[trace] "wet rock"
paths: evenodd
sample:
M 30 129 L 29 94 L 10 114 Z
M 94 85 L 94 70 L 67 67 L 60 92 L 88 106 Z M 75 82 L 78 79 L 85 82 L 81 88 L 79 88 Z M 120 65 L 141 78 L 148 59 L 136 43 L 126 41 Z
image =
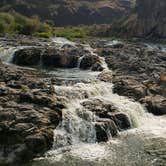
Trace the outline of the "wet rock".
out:
M 86 54 L 82 47 L 76 47 L 70 46 L 72 47 L 66 46 L 65 46 L 60 49 L 61 48 L 51 47 L 34 47 L 26 48 L 16 51 L 13 58 L 12 62 L 15 64 L 20 65 L 31 66 L 35 65 L 36 67 L 37 65 L 41 66 L 61 68 L 72 68 L 77 67 L 79 57 L 84 55 L 85 54 Z
M 28 66 L 39 65 L 40 61 L 41 53 L 42 53 L 42 49 L 38 48 L 34 48 L 36 47 L 32 48 L 27 48 L 16 51 L 13 57 L 12 61 L 13 63 L 19 65 L 23 65 L 24 67 L 24 65 Z
M 110 137 L 115 136 L 117 136 L 118 132 L 117 128 L 114 122 L 115 121 L 113 121 L 109 119 L 101 119 L 97 121 L 100 121 L 95 123 L 96 134 L 96 138 L 97 142 L 104 142 L 108 141 Z
M 49 48 L 51 49 L 48 49 L 43 53 L 42 58 L 42 65 L 47 66 L 56 67 L 69 68 L 73 68 L 77 66 L 77 63 L 80 56 L 79 53 L 80 52 L 76 49 L 68 50 L 64 49 L 66 50 L 56 50 L 53 48 Z
M 113 81 L 114 85 L 114 93 L 118 93 L 120 95 L 127 96 L 131 98 L 135 98 L 133 99 L 138 100 L 146 96 L 146 86 L 145 86 L 141 83 L 137 81 L 132 77 L 120 76 L 122 77 L 115 77 Z
M 80 66 L 80 68 L 85 70 L 86 69 L 90 69 L 94 64 L 99 63 L 100 63 L 100 60 L 98 56 L 89 54 L 89 55 L 84 56 L 81 61 Z
M 91 111 L 98 117 L 97 120 L 99 122 L 105 122 L 105 120 L 107 120 L 106 122 L 111 121 L 111 122 L 113 121 L 116 127 L 119 131 L 128 129 L 132 127 L 129 117 L 124 113 L 119 111 L 118 108 L 115 107 L 113 103 L 106 101 L 98 99 L 92 99 L 90 100 L 84 101 L 82 104 L 86 110 Z M 114 136 L 114 134 L 111 135 Z
M 108 82 L 112 83 L 113 77 L 113 75 L 111 71 L 105 71 L 101 72 L 98 76 L 98 77 L 101 81 Z
M 91 68 L 92 71 L 103 71 L 104 69 L 102 65 L 98 62 L 94 64 Z
M 124 130 L 128 129 L 132 127 L 131 124 L 131 123 L 128 116 L 124 113 L 120 113 L 122 112 L 110 115 L 112 120 L 114 121 L 117 126 L 118 126 L 119 130 Z
M 112 103 L 99 99 L 95 98 L 97 99 L 93 99 L 87 100 L 81 103 L 84 107 L 84 108 L 89 110 L 90 111 L 94 112 L 97 116 L 100 116 L 102 114 L 107 114 L 109 112 L 116 112 L 117 110 L 117 109 Z
M 158 95 L 154 96 L 148 96 L 144 98 L 142 102 L 145 103 L 146 107 L 147 107 L 148 111 L 156 115 L 162 115 L 166 114 L 166 98 L 162 96 Z

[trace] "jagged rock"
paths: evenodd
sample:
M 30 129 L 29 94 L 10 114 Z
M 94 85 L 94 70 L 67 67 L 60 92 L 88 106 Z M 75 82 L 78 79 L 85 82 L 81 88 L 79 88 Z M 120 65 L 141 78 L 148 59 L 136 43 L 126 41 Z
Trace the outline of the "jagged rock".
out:
M 113 121 L 109 119 L 99 119 L 101 120 L 97 120 L 99 121 L 95 123 L 96 134 L 96 138 L 97 142 L 104 142 L 108 141 L 108 139 L 112 136 L 117 136 L 118 132 L 117 128 L 114 122 L 115 121 Z
M 47 90 L 48 85 L 38 78 L 36 71 L 28 70 L 21 70 L 13 66 L 1 65 L 0 68 L 0 126 L 0 164 L 13 164 L 27 161 L 33 159 L 34 156 L 40 155 L 50 148 L 51 148 L 53 141 L 53 131 L 62 119 L 62 108 L 64 108 L 63 102 L 54 94 L 50 93 L 50 90 Z
M 112 122 L 110 123 L 114 122 L 115 125 L 118 130 L 124 130 L 128 129 L 132 127 L 131 124 L 129 117 L 124 113 L 120 112 L 119 111 L 114 105 L 113 103 L 104 101 L 105 100 L 95 99 L 91 99 L 93 100 L 88 100 L 83 102 L 82 104 L 88 111 L 92 111 L 98 118 L 97 119 L 98 122 L 102 122 L 103 125 L 103 122 Z M 101 129 L 105 130 L 107 125 L 104 123 L 104 127 L 101 125 L 97 124 L 97 128 L 98 130 Z M 107 136 L 105 132 L 105 136 L 103 136 L 103 139 L 106 139 L 108 135 Z M 112 133 L 112 136 L 117 135 Z M 104 131 L 102 131 L 103 133 L 104 135 Z
M 18 65 L 25 65 L 29 66 L 36 65 L 41 65 L 51 67 L 65 67 L 72 68 L 77 66 L 77 62 L 80 55 L 78 51 L 79 50 L 69 50 L 71 49 L 65 50 L 59 50 L 56 48 L 40 48 L 34 47 L 36 48 L 27 48 L 16 51 L 13 58 L 13 63 L 17 64 Z
M 81 103 L 84 107 L 90 111 L 94 112 L 95 114 L 99 116 L 99 115 L 103 114 L 107 114 L 109 112 L 116 112 L 117 110 L 116 108 L 113 104 L 103 100 L 99 99 L 96 98 L 96 99 L 87 100 Z
M 126 96 L 136 99 L 134 100 L 138 100 L 146 96 L 146 87 L 142 84 L 135 80 L 134 78 L 130 77 L 125 77 L 121 76 L 123 77 L 117 77 L 113 80 L 114 86 L 114 93 L 118 93 L 120 95 Z
M 113 120 L 118 127 L 119 130 L 124 130 L 128 129 L 132 127 L 131 124 L 131 123 L 128 116 L 124 113 L 120 113 L 122 112 L 118 113 L 117 113 L 110 115 L 112 120 Z
M 80 68 L 86 70 L 84 69 L 89 69 L 94 65 L 101 62 L 100 61 L 100 60 L 98 56 L 97 55 L 93 55 L 89 54 L 89 55 L 84 56 L 81 61 L 80 64 Z
M 26 145 L 27 146 L 29 151 L 31 151 L 32 154 L 40 154 L 44 152 L 50 148 L 52 147 L 53 139 L 53 130 L 49 129 L 44 129 L 46 130 L 42 131 L 39 133 L 38 134 L 26 137 L 25 141 Z
M 19 65 L 31 66 L 35 65 L 42 66 L 50 67 L 63 68 L 72 68 L 77 67 L 78 63 L 78 59 L 82 56 L 87 54 L 81 63 L 80 67 L 84 69 L 87 69 L 91 67 L 95 64 L 96 65 L 92 67 L 96 70 L 101 70 L 101 65 L 97 64 L 99 57 L 95 56 L 88 55 L 89 53 L 80 46 L 76 47 L 70 46 L 72 47 L 66 46 L 65 46 L 60 49 L 55 47 L 34 47 L 26 48 L 16 51 L 13 57 L 12 63 Z
M 162 115 L 166 114 L 166 98 L 162 96 L 158 95 L 154 96 L 148 96 L 144 98 L 142 102 L 145 103 L 146 108 L 147 106 L 148 111 L 156 115 Z

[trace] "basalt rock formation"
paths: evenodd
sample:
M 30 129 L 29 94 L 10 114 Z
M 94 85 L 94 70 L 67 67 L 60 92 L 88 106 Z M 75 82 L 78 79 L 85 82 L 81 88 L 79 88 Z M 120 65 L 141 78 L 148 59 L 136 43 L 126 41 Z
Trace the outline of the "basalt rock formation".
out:
M 118 35 L 126 36 L 131 37 L 131 36 L 140 37 L 150 37 L 165 38 L 166 36 L 166 10 L 165 12 L 166 6 L 166 1 L 164 0 L 157 1 L 155 0 L 137 0 L 135 10 L 125 19 L 112 26 L 111 34 L 114 33 L 115 33 Z
M 44 0 L 40 1 L 36 0 L 27 0 L 29 1 L 23 0 L 2 0 L 0 3 L 0 9 L 3 11 L 15 11 L 23 15 L 29 16 L 29 17 L 33 16 L 37 16 L 43 20 L 50 20 L 56 24 L 54 25 L 61 26 L 71 25 L 86 24 L 96 24 L 111 23 L 111 22 L 120 18 L 128 14 L 131 9 L 133 5 L 134 0 L 85 0 L 87 1 L 79 0 Z

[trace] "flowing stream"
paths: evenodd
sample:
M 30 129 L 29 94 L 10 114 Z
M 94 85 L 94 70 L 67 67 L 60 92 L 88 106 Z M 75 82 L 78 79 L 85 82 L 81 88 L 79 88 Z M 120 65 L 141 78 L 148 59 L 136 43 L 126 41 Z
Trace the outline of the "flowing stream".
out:
M 77 68 L 75 69 L 59 69 L 48 72 L 63 80 L 63 84 L 54 86 L 56 95 L 63 97 L 67 107 L 63 111 L 63 119 L 61 123 L 54 132 L 54 144 L 51 150 L 46 153 L 43 157 L 35 159 L 34 161 L 25 166 L 105 166 L 162 166 L 166 165 L 166 116 L 158 117 L 154 116 L 151 114 L 147 113 L 146 109 L 140 104 L 126 97 L 120 96 L 112 92 L 113 88 L 113 84 L 100 81 L 98 77 L 99 72 L 86 71 L 82 71 Z M 114 138 L 110 137 L 109 141 L 104 143 L 96 143 L 96 131 L 95 129 L 96 115 L 88 109 L 84 108 L 82 103 L 89 101 L 96 101 L 96 100 L 111 104 L 117 111 L 125 113 L 129 117 L 132 127 L 131 129 L 125 131 L 119 132 L 118 136 Z M 4 51 L 0 48 L 0 56 L 4 62 L 10 62 L 13 52 L 15 48 L 8 49 Z M 73 45 L 75 43 L 68 43 L 68 41 L 59 38 L 53 41 L 58 42 L 61 46 L 65 43 Z M 93 52 L 96 56 L 93 49 L 89 45 L 85 45 L 86 49 Z M 104 59 L 101 58 L 102 63 L 105 70 L 108 70 Z M 80 58 L 78 62 L 78 68 L 82 59 Z M 106 132 L 110 135 L 109 131 Z

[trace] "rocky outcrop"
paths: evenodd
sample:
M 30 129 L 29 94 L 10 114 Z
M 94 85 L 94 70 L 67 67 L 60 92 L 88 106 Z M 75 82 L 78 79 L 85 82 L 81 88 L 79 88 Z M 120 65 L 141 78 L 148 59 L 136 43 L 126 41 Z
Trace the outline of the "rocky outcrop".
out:
M 91 69 L 94 71 L 102 71 L 103 69 L 100 59 L 97 55 L 94 55 L 90 52 L 86 50 L 81 46 L 76 47 L 74 46 L 65 46 L 60 49 L 61 48 L 51 47 L 34 47 L 24 48 L 19 50 L 15 52 L 13 56 L 12 63 L 23 66 L 35 66 L 46 67 L 65 68 L 74 68 L 78 67 L 85 70 L 87 69 Z
M 108 23 L 108 24 L 115 20 L 119 19 L 125 15 L 127 15 L 131 9 L 132 8 L 133 0 L 126 1 L 116 0 L 85 0 L 87 1 L 81 0 L 62 0 L 64 1 L 56 0 L 42 0 L 44 1 L 40 2 L 37 0 L 33 0 L 28 1 L 24 0 L 2 0 L 0 3 L 0 8 L 4 11 L 13 11 L 13 10 L 24 15 L 31 17 L 36 15 L 43 20 L 50 20 L 57 26 L 75 25 L 84 24 L 101 24 Z
M 146 97 L 143 101 L 143 104 L 144 102 L 146 106 L 149 111 L 150 112 L 156 115 L 165 115 L 166 113 L 166 98 L 160 95 L 155 95 L 157 96 L 150 96 Z
M 127 96 L 136 100 L 138 100 L 145 97 L 146 95 L 146 93 L 147 87 L 141 83 L 137 81 L 136 81 L 134 77 L 129 77 L 123 76 L 121 77 L 117 76 L 119 77 L 114 77 L 113 83 L 115 84 L 114 87 L 114 93 L 116 93 L 120 94 L 124 96 Z
M 141 102 L 145 104 L 145 105 L 149 111 L 156 115 L 161 115 L 165 114 L 166 108 L 164 104 L 166 97 L 166 79 L 165 75 L 166 71 L 165 59 L 166 55 L 165 51 L 162 51 L 162 48 L 158 47 L 153 47 L 139 43 L 135 44 L 136 43 L 131 43 L 125 42 L 122 47 L 115 47 L 107 45 L 107 47 L 101 46 L 105 48 L 98 48 L 98 54 L 105 57 L 106 62 L 108 65 L 108 67 L 114 71 L 113 74 L 106 73 L 104 72 L 99 75 L 99 79 L 108 82 L 113 82 L 114 86 L 114 92 L 120 95 L 126 96 Z
M 97 118 L 96 119 L 95 125 L 96 131 L 96 141 L 99 142 L 108 141 L 110 137 L 114 137 L 118 135 L 118 131 L 120 131 L 128 129 L 132 127 L 131 122 L 128 116 L 124 113 L 117 109 L 113 103 L 103 100 L 95 98 L 93 99 L 88 99 L 85 101 L 81 103 L 84 108 L 85 109 L 94 113 L 95 114 Z
M 142 37 L 146 37 L 165 38 L 166 36 L 166 18 L 165 20 L 166 12 L 165 10 L 166 6 L 166 1 L 164 0 L 157 1 L 155 0 L 137 0 L 136 3 L 136 7 L 134 11 L 125 19 L 112 26 L 112 30 L 111 28 L 112 33 L 116 33 L 117 35 L 121 35 L 131 37 L 131 36 Z
M 96 70 L 99 69 L 100 71 L 100 67 L 101 69 L 102 71 L 102 66 L 101 68 L 100 65 L 100 60 L 98 56 L 96 55 L 86 55 L 81 58 L 80 67 L 82 69 L 91 69 L 89 68 L 93 67 L 91 68 Z M 96 66 L 97 64 L 97 68 Z
M 77 63 L 79 58 L 83 53 L 83 49 L 82 52 L 78 49 L 72 48 L 70 48 L 66 50 L 64 49 L 62 50 L 52 47 L 45 48 L 45 47 L 40 48 L 34 47 L 31 48 L 27 48 L 16 51 L 13 57 L 13 63 L 18 65 L 29 66 L 33 66 L 33 65 L 37 66 L 41 65 L 47 67 L 51 67 L 72 68 L 77 67 Z
M 52 147 L 53 141 L 53 131 L 62 119 L 62 111 L 61 111 L 64 106 L 63 102 L 54 95 L 53 96 L 52 90 L 46 83 L 37 77 L 38 74 L 34 71 L 25 70 L 21 70 L 11 66 L 0 64 L 0 155 L 0 165 L 19 163 L 27 161 L 33 159 L 35 156 L 40 155 Z

